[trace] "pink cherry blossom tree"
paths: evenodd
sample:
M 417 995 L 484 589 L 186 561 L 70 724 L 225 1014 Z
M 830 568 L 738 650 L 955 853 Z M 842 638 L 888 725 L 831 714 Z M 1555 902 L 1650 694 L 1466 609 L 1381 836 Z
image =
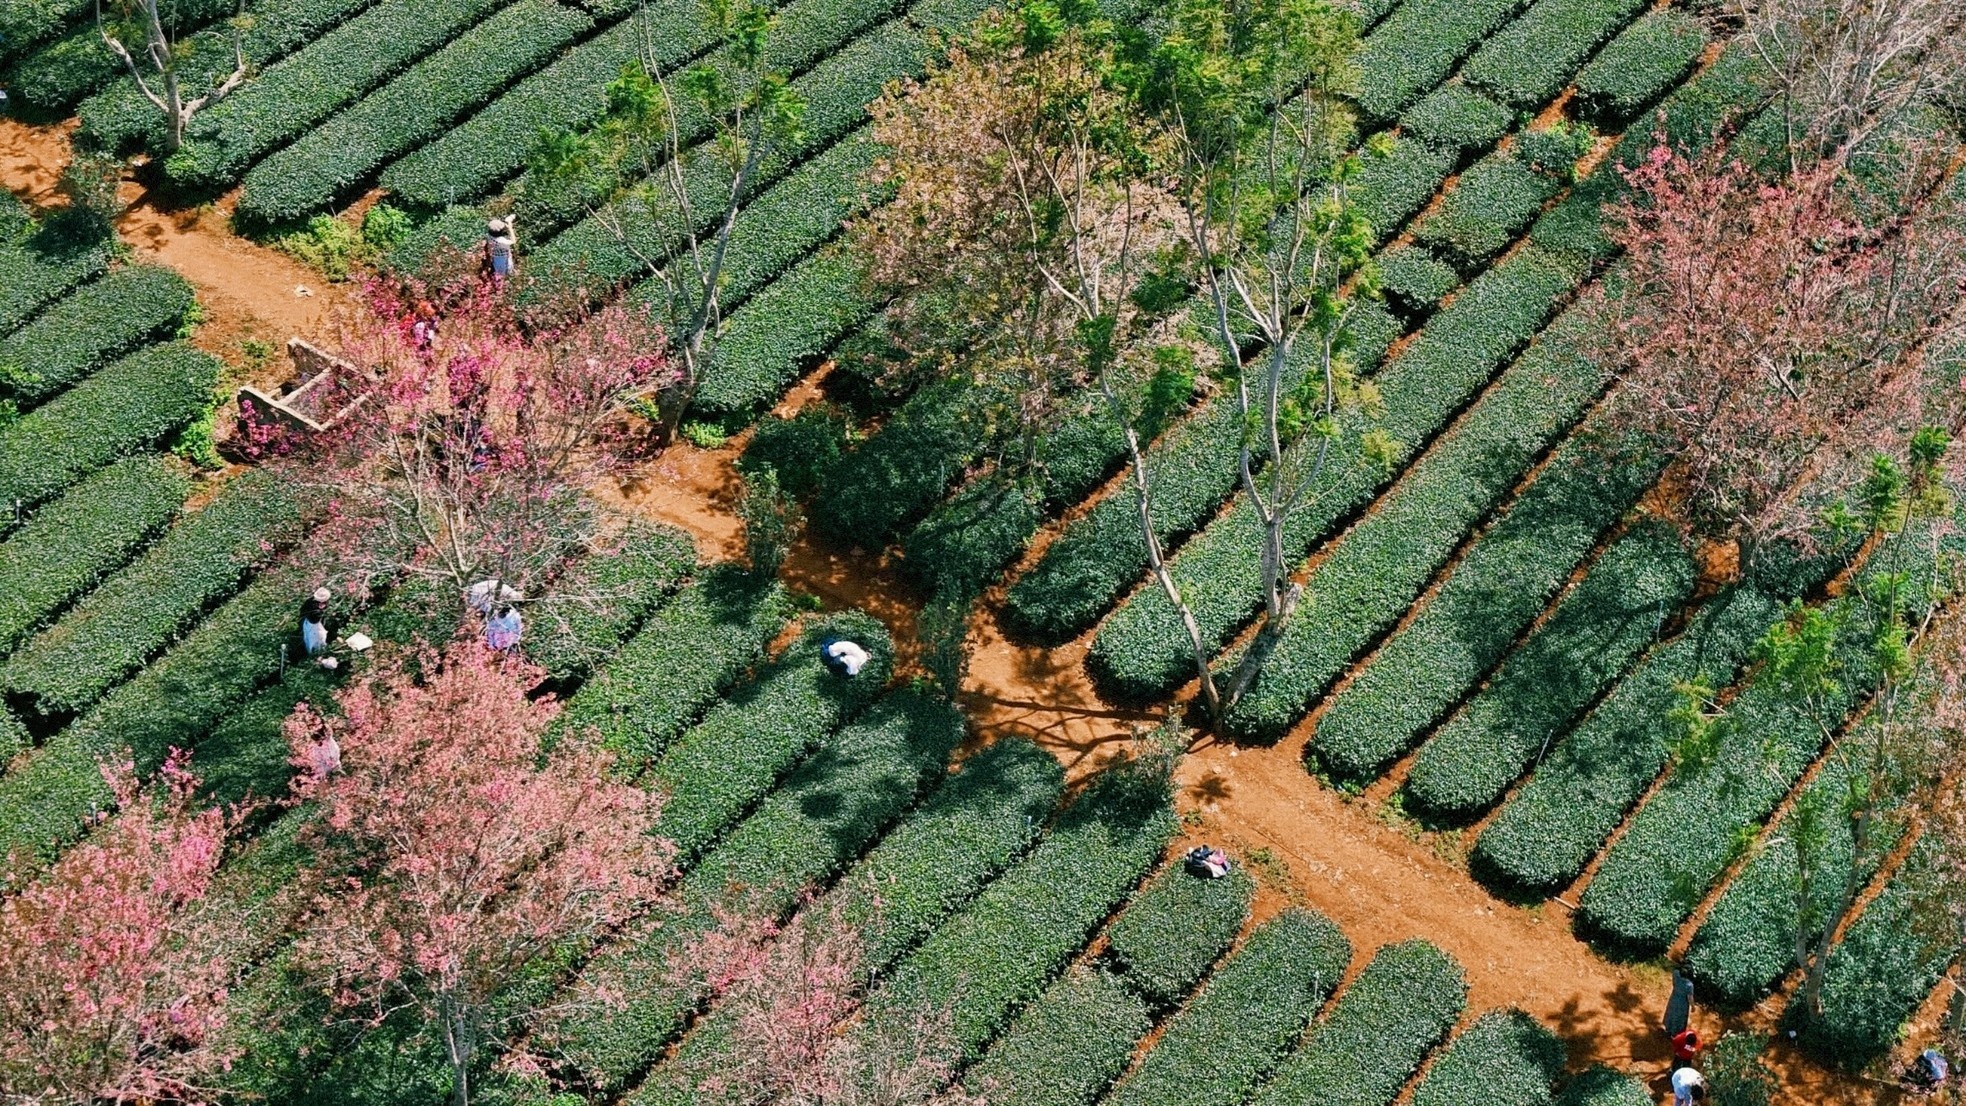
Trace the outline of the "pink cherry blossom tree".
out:
M 235 968 L 216 952 L 219 920 L 205 909 L 207 893 L 238 815 L 197 806 L 197 786 L 184 755 L 174 751 L 150 791 L 141 790 L 131 763 L 106 764 L 102 769 L 116 797 L 116 810 L 102 814 L 92 834 L 42 872 L 14 864 L 2 886 L 19 888 L 0 903 L 0 1102 L 90 1105 L 106 1101 L 187 1102 L 204 1100 L 204 1081 L 231 1059 L 214 1041 L 225 1020 L 225 999 Z
M 660 800 L 610 774 L 610 755 L 573 734 L 548 747 L 542 739 L 560 707 L 525 694 L 541 680 L 540 670 L 467 640 L 385 664 L 338 696 L 338 718 L 300 709 L 286 726 L 300 772 L 295 789 L 322 811 L 311 840 L 319 860 L 322 889 L 314 919 L 300 941 L 300 960 L 320 978 L 335 1006 L 350 1017 L 374 1023 L 408 1010 L 438 1025 L 454 1077 L 453 1102 L 468 1103 L 484 1039 L 517 1029 L 515 1012 L 494 1013 L 493 1003 L 535 962 L 567 943 L 591 940 L 658 902 L 670 882 L 672 848 L 651 834 Z M 338 745 L 338 764 L 325 771 L 317 748 L 327 736 Z
M 248 425 L 244 448 L 267 454 L 292 452 L 299 476 L 318 485 L 332 506 L 332 521 L 318 532 L 321 557 L 356 579 L 409 574 L 464 588 L 487 578 L 524 591 L 553 574 L 571 552 L 596 539 L 602 527 L 583 491 L 627 464 L 634 454 L 639 411 L 675 380 L 662 327 L 648 308 L 624 301 L 592 307 L 572 294 L 558 297 L 481 279 L 458 259 L 429 281 L 372 276 L 335 323 L 337 354 L 356 369 L 315 401 L 324 410 L 349 412 L 328 431 L 301 442 Z
M 1619 424 L 1661 450 L 1674 463 L 1668 484 L 1683 491 L 1687 514 L 1703 537 L 1738 544 L 1744 569 L 1775 538 L 1807 539 L 1832 505 L 1849 499 L 1871 474 L 1874 455 L 1907 461 L 1920 430 L 1939 427 L 1957 438 L 1966 395 L 1947 375 L 1946 344 L 1959 338 L 1958 296 L 1966 276 L 1966 238 L 1947 191 L 1921 195 L 1931 178 L 1913 176 L 1904 194 L 1879 202 L 1836 160 L 1823 161 L 1772 180 L 1720 152 L 1690 158 L 1661 147 L 1629 176 L 1633 195 L 1611 210 L 1612 237 L 1626 250 L 1627 264 L 1592 300 L 1601 355 L 1620 382 L 1611 402 Z

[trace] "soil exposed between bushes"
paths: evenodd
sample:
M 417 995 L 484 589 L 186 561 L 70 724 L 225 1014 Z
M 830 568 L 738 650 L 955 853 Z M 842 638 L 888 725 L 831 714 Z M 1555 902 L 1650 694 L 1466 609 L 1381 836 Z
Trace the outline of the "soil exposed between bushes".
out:
M 1663 1101 L 1667 1049 L 1658 1027 L 1669 985 L 1664 969 L 1608 963 L 1570 933 L 1567 908 L 1556 901 L 1528 910 L 1496 900 L 1471 879 L 1459 861 L 1459 840 L 1413 833 L 1376 803 L 1346 799 L 1310 778 L 1301 761 L 1302 737 L 1267 748 L 1239 748 L 1199 733 L 1179 772 L 1180 800 L 1191 841 L 1222 843 L 1246 862 L 1253 850 L 1267 849 L 1276 863 L 1258 865 L 1257 921 L 1297 901 L 1337 920 L 1355 947 L 1355 969 L 1384 943 L 1422 936 L 1462 962 L 1471 988 L 1465 1022 L 1486 1009 L 1515 1005 L 1550 1024 L 1569 1042 L 1573 1069 L 1595 1061 L 1637 1073 Z M 174 267 L 196 287 L 207 318 L 195 342 L 238 366 L 246 337 L 278 347 L 291 335 L 322 335 L 329 310 L 346 293 L 291 258 L 230 234 L 220 208 L 172 212 L 156 205 L 140 183 L 125 181 L 118 231 L 143 258 Z M 1099 699 L 1081 667 L 1090 634 L 1055 650 L 1015 644 L 996 625 L 998 594 L 988 598 L 970 627 L 974 652 L 962 697 L 979 745 L 1009 733 L 1029 736 L 1057 755 L 1077 780 L 1127 748 L 1137 728 L 1157 720 L 1158 713 L 1115 708 Z M 679 444 L 603 493 L 604 500 L 690 532 L 707 558 L 741 557 L 742 533 L 734 513 L 742 436 L 712 451 Z M 807 538 L 792 550 L 783 574 L 790 587 L 819 597 L 827 608 L 860 606 L 892 629 L 904 669 L 917 662 L 913 614 L 919 603 L 886 559 L 828 551 Z M 38 207 L 57 206 L 69 127 L 32 127 L 0 118 L 0 183 Z M 1831 1075 L 1778 1046 L 1773 1056 L 1785 1082 L 1780 1100 L 1862 1104 L 1896 1101 L 1892 1088 Z M 1724 1023 L 1706 1011 L 1697 1020 L 1710 1039 L 1731 1026 L 1768 1030 L 1777 1011 L 1761 1010 Z M 779 406 L 786 414 L 818 391 L 808 377 Z

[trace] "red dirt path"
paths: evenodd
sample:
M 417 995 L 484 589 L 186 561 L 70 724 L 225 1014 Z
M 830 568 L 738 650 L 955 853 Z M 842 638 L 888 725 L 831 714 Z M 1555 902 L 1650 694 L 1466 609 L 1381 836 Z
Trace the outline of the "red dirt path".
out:
M 1384 942 L 1424 936 L 1464 964 L 1470 984 L 1469 1016 L 1496 1006 L 1516 1005 L 1551 1024 L 1571 1042 L 1573 1067 L 1597 1061 L 1640 1074 L 1664 1100 L 1664 1046 L 1656 1028 L 1668 985 L 1662 969 L 1608 963 L 1571 935 L 1563 905 L 1518 909 L 1487 895 L 1458 864 L 1457 841 L 1412 833 L 1367 802 L 1349 801 L 1313 781 L 1301 765 L 1301 738 L 1267 749 L 1241 749 L 1200 736 L 1179 770 L 1182 809 L 1190 814 L 1191 836 L 1219 841 L 1243 854 L 1266 847 L 1281 864 L 1267 867 L 1257 915 L 1266 917 L 1294 899 L 1332 916 L 1364 956 Z M 229 234 L 219 211 L 163 212 L 132 182 L 124 190 L 132 206 L 117 228 L 143 255 L 176 268 L 195 284 L 209 317 L 198 344 L 234 358 L 244 336 L 278 343 L 290 334 L 317 333 L 336 294 L 323 278 L 289 258 Z M 1058 755 L 1077 779 L 1125 748 L 1147 714 L 1112 708 L 1095 694 L 1081 667 L 1086 640 L 1049 650 L 1016 645 L 1001 634 L 988 603 L 972 625 L 973 661 L 962 695 L 982 742 L 1011 732 L 1030 736 Z M 732 511 L 740 439 L 712 452 L 680 445 L 604 496 L 621 506 L 685 529 L 709 557 L 740 556 L 741 531 Z M 914 655 L 913 598 L 884 562 L 832 553 L 805 541 L 793 550 L 784 572 L 789 585 L 822 598 L 828 607 L 861 606 L 891 626 L 906 666 Z M 55 184 L 67 153 L 65 128 L 31 128 L 0 118 L 0 182 L 37 205 L 59 203 Z M 1790 1055 L 1777 1055 L 1788 1101 L 1868 1104 L 1895 1100 L 1891 1089 L 1830 1076 Z M 781 406 L 789 411 L 816 393 L 808 379 Z M 1703 1016 L 1702 1026 L 1715 1036 L 1723 1025 Z M 1766 1029 L 1764 1012 L 1744 1020 Z

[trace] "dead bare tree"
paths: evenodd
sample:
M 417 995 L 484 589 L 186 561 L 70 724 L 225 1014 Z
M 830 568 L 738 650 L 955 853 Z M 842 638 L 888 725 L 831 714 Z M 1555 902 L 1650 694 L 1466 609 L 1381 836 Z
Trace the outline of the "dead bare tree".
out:
M 100 0 L 95 9 L 99 34 L 105 45 L 131 75 L 140 93 L 166 117 L 166 156 L 180 149 L 187 124 L 197 113 L 219 102 L 243 85 L 250 74 L 237 25 L 246 18 L 242 10 L 235 19 L 233 42 L 234 62 L 232 70 L 189 98 L 180 71 L 181 53 L 160 9 L 164 0 L 120 0 L 122 19 L 114 21 L 104 19 Z M 137 42 L 134 51 L 126 38 Z
M 1792 159 L 1843 158 L 1864 148 L 1918 105 L 1957 95 L 1966 72 L 1966 0 L 1740 0 L 1735 13 L 1744 23 L 1748 42 L 1773 75 Z

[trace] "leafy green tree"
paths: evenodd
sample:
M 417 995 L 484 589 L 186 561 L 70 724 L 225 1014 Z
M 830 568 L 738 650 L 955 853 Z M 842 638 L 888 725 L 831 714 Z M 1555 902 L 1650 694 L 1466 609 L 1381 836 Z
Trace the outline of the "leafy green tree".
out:
M 547 134 L 532 160 L 532 187 L 550 204 L 577 205 L 625 246 L 663 290 L 677 380 L 658 394 L 656 412 L 664 441 L 676 435 L 714 355 L 723 317 L 724 269 L 743 209 L 757 189 L 761 167 L 798 145 L 805 105 L 786 75 L 770 66 L 766 46 L 775 21 L 771 5 L 754 0 L 705 0 L 706 11 L 721 33 L 720 48 L 670 81 L 652 55 L 630 64 L 606 89 L 608 111 L 602 123 L 589 131 Z M 693 118 L 709 121 L 709 138 L 690 143 Z

